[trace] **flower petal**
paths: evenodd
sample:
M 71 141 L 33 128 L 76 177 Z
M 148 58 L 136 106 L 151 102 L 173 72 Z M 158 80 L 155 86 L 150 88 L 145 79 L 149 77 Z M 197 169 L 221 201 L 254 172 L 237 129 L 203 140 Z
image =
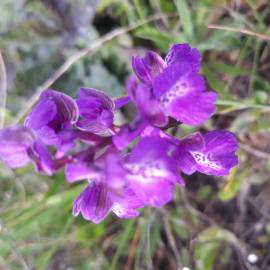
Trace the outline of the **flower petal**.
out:
M 50 99 L 40 99 L 38 103 L 33 109 L 26 119 L 25 122 L 25 126 L 29 127 L 35 130 L 37 130 L 46 125 L 51 121 L 53 120 L 57 113 L 57 107 L 54 101 Z
M 146 204 L 157 207 L 166 203 L 172 199 L 172 194 L 176 183 L 182 183 L 182 181 L 177 170 L 176 163 L 169 155 L 172 146 L 166 141 L 158 137 L 145 137 L 135 146 L 127 160 L 125 167 L 129 173 L 128 178 L 130 187 L 139 198 Z
M 51 145 L 58 146 L 60 143 L 60 139 L 53 129 L 48 126 L 45 125 L 43 126 L 37 130 L 36 131 L 36 135 L 43 143 L 47 145 Z
M 34 155 L 32 157 L 35 162 L 37 171 L 39 172 L 43 172 L 48 175 L 52 175 L 53 173 L 53 162 L 50 154 L 48 150 L 45 146 L 41 141 L 35 141 L 34 145 L 33 143 L 33 148 L 32 150 Z
M 75 182 L 76 181 L 97 178 L 101 175 L 87 164 L 82 162 L 76 162 L 74 163 L 67 164 L 65 171 L 65 175 L 68 182 L 71 183 Z
M 168 66 L 160 75 L 159 74 L 156 78 L 153 85 L 154 94 L 156 99 L 160 99 L 166 95 L 170 94 L 173 99 L 177 96 L 184 96 L 188 93 L 192 92 L 203 91 L 205 88 L 204 82 L 201 76 L 196 73 L 192 72 L 191 66 L 185 63 L 176 63 L 173 65 Z
M 181 141 L 180 145 L 177 150 L 175 158 L 178 160 L 178 165 L 183 173 L 189 175 L 193 174 L 196 170 L 196 165 L 192 156 L 190 152 L 188 151 L 200 151 L 205 148 L 205 143 L 202 135 L 198 132 L 197 132 L 188 136 Z
M 28 154 L 28 150 L 34 142 L 34 136 L 30 129 L 26 127 L 20 126 L 15 126 L 13 127 L 5 128 L 0 131 L 0 159 L 8 166 L 12 168 L 22 167 L 27 164 L 31 160 Z
M 77 122 L 77 127 L 82 130 L 89 131 L 96 134 L 101 135 L 110 135 L 110 129 L 113 123 L 114 116 L 113 112 L 115 105 L 112 99 L 104 93 L 95 89 L 80 88 L 80 98 L 76 101 L 79 108 L 79 113 L 82 118 Z
M 165 114 L 177 120 L 190 125 L 197 125 L 201 124 L 213 115 L 216 109 L 215 102 L 217 98 L 217 94 L 214 92 L 209 92 L 205 91 L 205 83 L 202 76 L 191 71 L 188 65 L 176 64 L 170 66 L 159 76 L 157 78 L 154 83 L 154 93 L 159 100 L 162 108 Z
M 101 222 L 110 212 L 113 206 L 110 198 L 109 193 L 105 186 L 100 184 L 89 184 L 85 189 L 77 198 L 74 203 L 73 210 L 73 215 L 78 216 L 80 212 L 84 219 L 91 221 L 97 224 Z
M 42 93 L 40 100 L 53 100 L 55 103 L 57 107 L 57 113 L 56 117 L 58 118 L 58 122 L 63 123 L 68 122 L 71 124 L 75 124 L 78 119 L 79 115 L 78 112 L 78 108 L 76 102 L 69 96 L 63 93 L 52 90 L 47 90 Z
M 131 208 L 126 208 L 122 206 L 122 205 L 118 203 L 114 203 L 112 209 L 112 210 L 118 217 L 123 218 L 129 219 L 132 218 L 139 216 L 139 211 Z
M 107 95 L 103 92 L 92 88 L 80 88 L 79 93 L 79 95 L 80 99 L 89 98 L 91 98 L 97 100 L 101 103 L 102 107 L 106 108 L 109 110 L 113 110 L 114 108 L 114 103 L 112 99 Z
M 167 203 L 172 200 L 173 196 L 174 184 L 170 182 L 169 178 L 169 174 L 165 175 L 157 176 L 158 175 L 147 176 L 143 175 L 143 171 L 142 174 L 134 172 L 129 178 L 129 182 L 130 188 L 132 188 L 138 197 L 146 204 L 154 207 L 158 207 Z M 144 168 L 144 172 L 147 172 L 147 168 Z
M 202 124 L 207 120 L 215 113 L 216 109 L 215 103 L 217 99 L 217 94 L 214 92 L 201 92 L 203 93 L 193 95 L 185 96 L 187 97 L 177 99 L 170 104 L 167 108 L 167 113 L 172 117 L 177 120 L 186 124 L 195 126 Z
M 71 183 L 79 180 L 90 179 L 99 179 L 100 177 L 100 172 L 92 165 L 94 156 L 95 153 L 94 148 L 91 147 L 86 150 L 81 152 L 74 157 L 72 163 L 68 163 L 66 166 L 65 173 L 66 178 L 70 184 Z
M 145 55 L 144 57 L 136 56 L 135 55 L 132 59 L 132 65 L 133 69 L 137 76 L 143 83 L 151 85 L 155 77 L 162 72 L 166 65 L 162 58 L 156 53 L 152 51 L 148 51 Z
M 207 133 L 203 136 L 205 141 L 205 149 L 204 153 L 205 161 L 200 159 L 200 157 L 196 157 L 195 159 L 198 165 L 198 170 L 203 173 L 216 175 L 220 176 L 221 175 L 228 175 L 231 168 L 237 165 L 238 159 L 235 153 L 237 151 L 238 147 L 236 136 L 232 133 L 228 131 L 222 131 L 216 130 L 218 131 L 212 131 Z M 192 153 L 193 157 L 197 155 Z
M 125 96 L 117 98 L 114 100 L 115 105 L 115 109 L 119 109 L 126 105 L 130 102 L 131 98 L 128 96 Z
M 197 140 L 199 135 L 193 136 L 193 138 L 189 138 L 183 140 L 180 145 L 178 153 L 179 163 L 178 163 L 182 171 L 187 174 L 190 174 L 197 170 L 198 171 L 210 175 L 218 175 L 216 176 L 228 175 L 231 168 L 237 165 L 238 161 L 237 157 L 235 153 L 237 149 L 237 142 L 236 138 L 234 134 L 228 131 L 213 131 L 207 133 L 201 137 L 204 143 L 199 143 L 195 141 L 195 139 Z M 192 139 L 194 139 L 194 145 L 191 147 Z M 186 140 L 190 140 L 188 144 Z M 193 146 L 197 144 L 197 148 Z
M 118 133 L 114 136 L 113 136 L 112 140 L 116 148 L 121 150 L 122 149 L 126 148 L 136 137 L 140 136 L 141 133 L 147 125 L 147 123 L 141 119 L 135 119 L 134 121 L 129 124 L 123 125 Z
M 195 71 L 199 71 L 201 64 L 201 55 L 198 49 L 189 47 L 189 44 L 185 43 L 183 44 L 174 44 L 170 49 L 170 50 L 165 59 L 165 61 L 167 65 L 171 65 L 178 62 L 179 63 L 187 63 L 191 65 L 193 70 Z

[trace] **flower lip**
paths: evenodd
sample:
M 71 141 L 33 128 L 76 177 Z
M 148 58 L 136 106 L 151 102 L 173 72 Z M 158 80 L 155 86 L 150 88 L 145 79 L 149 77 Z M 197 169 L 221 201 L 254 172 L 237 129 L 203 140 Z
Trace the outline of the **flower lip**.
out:
M 236 138 L 234 134 L 228 131 L 218 130 L 214 131 L 211 131 L 203 135 L 197 132 L 183 139 L 180 144 L 178 150 L 176 157 L 178 160 L 178 165 L 184 173 L 188 174 L 192 174 L 196 171 L 210 175 L 215 175 L 219 176 L 228 175 L 231 168 L 238 164 L 238 159 L 235 153 L 238 147 Z

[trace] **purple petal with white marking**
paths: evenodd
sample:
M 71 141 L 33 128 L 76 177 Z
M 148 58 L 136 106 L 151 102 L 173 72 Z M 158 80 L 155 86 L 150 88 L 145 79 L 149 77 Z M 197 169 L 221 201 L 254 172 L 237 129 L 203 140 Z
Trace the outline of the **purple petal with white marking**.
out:
M 213 115 L 216 109 L 215 102 L 217 98 L 217 94 L 215 92 L 205 91 L 205 83 L 202 76 L 191 71 L 188 66 L 178 64 L 169 66 L 160 76 L 158 76 L 154 83 L 154 93 L 159 100 L 162 108 L 165 114 L 172 117 L 178 121 L 191 125 L 197 125 L 201 124 Z
M 194 145 L 191 147 L 192 137 L 182 140 L 182 141 L 179 147 L 178 156 L 179 161 L 178 163 L 182 171 L 187 174 L 190 174 L 197 170 L 198 171 L 207 174 L 220 176 L 224 175 L 228 175 L 231 168 L 237 165 L 238 159 L 235 153 L 237 149 L 237 142 L 236 138 L 234 134 L 228 131 L 213 131 L 207 133 L 201 137 L 203 141 L 198 143 L 198 139 L 199 135 L 193 136 L 194 141 Z M 189 141 L 187 144 L 187 139 Z
M 131 208 L 127 208 L 122 205 L 118 203 L 114 203 L 112 209 L 112 210 L 118 217 L 128 219 L 137 217 L 140 214 L 139 211 Z
M 127 160 L 125 166 L 129 173 L 128 178 L 130 187 L 142 201 L 151 206 L 157 207 L 166 203 L 172 199 L 172 194 L 176 183 L 180 183 L 183 184 L 176 167 L 176 163 L 169 155 L 172 146 L 163 139 L 156 137 L 145 137 L 135 146 Z

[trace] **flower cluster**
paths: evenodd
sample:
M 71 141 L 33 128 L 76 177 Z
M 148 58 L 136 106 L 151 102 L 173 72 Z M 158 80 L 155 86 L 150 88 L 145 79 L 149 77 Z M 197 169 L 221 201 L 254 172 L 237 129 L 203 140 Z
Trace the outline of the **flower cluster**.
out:
M 79 97 L 75 100 L 65 94 L 50 90 L 44 91 L 36 105 L 26 119 L 23 125 L 10 127 L 0 130 L 0 159 L 11 168 L 21 167 L 32 161 L 38 172 L 51 175 L 58 170 L 64 168 L 67 181 L 71 183 L 82 180 L 86 181 L 87 186 L 74 202 L 73 211 L 74 216 L 81 214 L 86 219 L 96 223 L 100 222 L 112 211 L 120 218 L 131 218 L 139 215 L 138 209 L 146 206 L 159 207 L 172 200 L 175 185 L 185 185 L 181 174 L 190 175 L 197 171 L 205 174 L 221 176 L 229 174 L 229 170 L 237 164 L 237 142 L 233 133 L 226 131 L 211 131 L 204 134 L 197 132 L 180 139 L 168 134 L 167 129 L 182 123 L 193 126 L 201 124 L 212 116 L 215 111 L 216 92 L 208 91 L 204 78 L 200 74 L 201 56 L 198 50 L 186 44 L 174 44 L 164 60 L 156 52 L 149 51 L 143 57 L 135 56 L 132 60 L 132 66 L 136 77 L 130 77 L 127 83 L 128 95 L 114 100 L 97 89 L 83 88 L 79 89 Z M 130 122 L 121 126 L 116 125 L 114 119 L 115 112 L 130 102 L 134 104 L 137 110 L 137 116 Z

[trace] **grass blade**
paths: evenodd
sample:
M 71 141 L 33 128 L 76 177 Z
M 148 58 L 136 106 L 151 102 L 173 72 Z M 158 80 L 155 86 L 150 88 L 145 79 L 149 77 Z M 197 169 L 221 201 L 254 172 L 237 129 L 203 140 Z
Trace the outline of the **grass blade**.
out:
M 184 33 L 188 41 L 192 41 L 193 39 L 193 25 L 189 8 L 185 0 L 174 0 L 176 7 L 180 17 Z
M 5 65 L 1 52 L 0 53 L 0 128 L 1 128 L 4 126 L 5 116 L 6 98 L 7 88 L 7 78 Z

